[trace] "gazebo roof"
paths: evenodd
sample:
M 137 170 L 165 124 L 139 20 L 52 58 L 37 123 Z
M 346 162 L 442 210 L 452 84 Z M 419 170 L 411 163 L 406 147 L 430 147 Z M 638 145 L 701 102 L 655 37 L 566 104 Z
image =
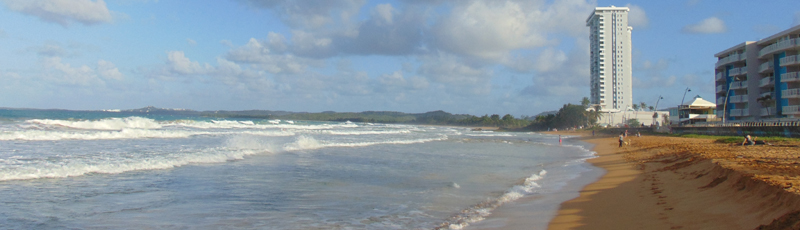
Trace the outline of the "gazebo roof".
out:
M 685 106 L 691 108 L 716 108 L 716 104 L 702 99 L 699 95 L 694 98 L 694 99 L 683 104 L 683 106 Z

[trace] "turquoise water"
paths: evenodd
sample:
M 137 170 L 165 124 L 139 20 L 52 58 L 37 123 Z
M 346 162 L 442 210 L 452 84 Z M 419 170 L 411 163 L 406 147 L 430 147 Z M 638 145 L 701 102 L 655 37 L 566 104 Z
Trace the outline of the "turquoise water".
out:
M 141 228 L 174 229 L 429 229 L 439 227 L 457 229 L 479 224 L 498 207 L 512 205 L 523 197 L 535 197 L 540 203 L 542 216 L 532 216 L 546 223 L 564 197 L 561 191 L 591 169 L 583 161 L 593 155 L 585 146 L 568 140 L 560 147 L 556 137 L 530 133 L 473 132 L 466 128 L 339 122 L 317 122 L 262 120 L 218 120 L 200 117 L 130 114 L 105 112 L 0 110 L 0 209 L 0 228 L 33 229 L 97 228 L 102 229 Z

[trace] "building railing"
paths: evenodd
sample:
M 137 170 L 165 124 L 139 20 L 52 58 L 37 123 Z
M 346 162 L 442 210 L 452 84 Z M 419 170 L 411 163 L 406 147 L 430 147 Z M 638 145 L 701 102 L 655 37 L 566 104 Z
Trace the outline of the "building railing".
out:
M 726 91 L 727 89 L 724 85 L 720 85 L 716 87 L 716 91 L 717 93 Z
M 746 88 L 748 87 L 748 82 L 746 81 L 739 81 L 737 82 L 733 82 L 731 85 L 731 89 L 735 89 Z
M 768 70 L 772 70 L 773 67 L 772 62 L 767 62 L 762 64 L 761 64 L 759 68 L 759 73 L 762 73 Z
M 717 105 L 723 105 L 725 103 L 726 97 L 721 97 L 717 99 L 716 102 Z
M 777 127 L 787 127 L 800 126 L 800 121 L 755 121 L 751 122 L 736 122 L 716 123 L 694 124 L 684 124 L 683 127 L 768 127 L 772 126 Z
M 728 71 L 728 75 L 732 77 L 740 74 L 740 68 L 733 68 Z
M 800 79 L 799 75 L 798 77 L 798 72 L 789 72 L 780 75 L 781 77 L 781 82 L 788 82 L 799 81 Z
M 800 88 L 794 88 L 796 89 L 792 89 L 782 90 L 781 93 L 782 98 L 788 98 L 793 97 L 791 98 L 796 98 L 800 97 Z
M 729 102 L 734 103 L 748 102 L 748 96 L 750 95 L 738 95 L 734 96 L 730 96 L 729 101 Z
M 800 114 L 800 106 L 796 105 L 792 106 L 783 106 L 782 109 L 783 109 L 782 113 L 785 114 Z
M 797 64 L 799 63 L 798 60 L 797 55 L 792 55 L 781 58 L 779 59 L 780 66 L 785 66 Z
M 717 67 L 733 62 L 743 60 L 747 57 L 745 55 L 741 55 L 737 53 L 733 54 L 732 54 L 724 58 L 718 60 L 718 61 L 715 65 L 715 67 Z
M 774 79 L 771 77 L 766 77 L 768 78 L 764 78 L 759 81 L 759 87 L 763 87 L 771 85 L 774 85 Z
M 765 92 L 763 93 L 762 93 L 758 96 L 762 98 L 764 97 L 769 96 L 770 96 L 770 98 L 774 99 L 776 98 L 774 92 Z
M 743 117 L 749 116 L 749 109 L 731 109 L 730 112 L 730 116 L 735 117 L 740 117 L 745 116 Z
M 759 51 L 759 58 L 761 58 L 766 55 L 774 52 L 777 51 L 794 47 L 799 45 L 796 38 L 793 39 L 783 40 L 784 41 L 777 42 L 763 48 Z
M 774 107 L 770 107 L 768 108 L 762 108 L 761 111 L 760 115 L 763 116 L 769 116 L 776 115 L 776 108 Z
M 715 81 L 719 81 L 723 79 L 724 79 L 724 75 L 721 71 L 720 73 L 715 74 Z

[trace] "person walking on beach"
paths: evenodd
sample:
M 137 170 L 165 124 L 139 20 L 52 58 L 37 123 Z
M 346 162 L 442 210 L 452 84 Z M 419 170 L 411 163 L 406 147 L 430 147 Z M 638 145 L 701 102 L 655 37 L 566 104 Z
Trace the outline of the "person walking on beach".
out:
M 619 138 L 619 147 L 622 147 L 624 143 L 624 133 L 620 133 Z
M 559 145 L 562 145 L 562 139 L 560 134 L 559 137 Z

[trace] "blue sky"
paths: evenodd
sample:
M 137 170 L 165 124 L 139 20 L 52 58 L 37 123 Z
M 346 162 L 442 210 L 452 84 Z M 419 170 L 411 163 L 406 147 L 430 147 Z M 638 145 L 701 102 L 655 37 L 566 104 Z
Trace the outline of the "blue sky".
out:
M 800 23 L 800 2 L 793 0 L 755 1 L 605 1 L 577 0 L 549 1 L 527 0 L 411 0 L 379 1 L 357 0 L 211 0 L 189 1 L 163 0 L 0 0 L 0 107 L 79 109 L 127 109 L 148 106 L 202 110 L 248 110 L 252 109 L 321 112 L 397 111 L 414 113 L 441 110 L 454 113 L 479 115 L 490 114 L 534 115 L 542 111 L 556 110 L 566 103 L 577 103 L 589 94 L 588 32 L 584 22 L 595 6 L 630 6 L 630 22 L 633 27 L 634 101 L 654 105 L 661 94 L 660 108 L 678 105 L 686 87 L 693 89 L 686 98 L 698 95 L 713 101 L 715 53 L 746 41 L 756 41 Z

